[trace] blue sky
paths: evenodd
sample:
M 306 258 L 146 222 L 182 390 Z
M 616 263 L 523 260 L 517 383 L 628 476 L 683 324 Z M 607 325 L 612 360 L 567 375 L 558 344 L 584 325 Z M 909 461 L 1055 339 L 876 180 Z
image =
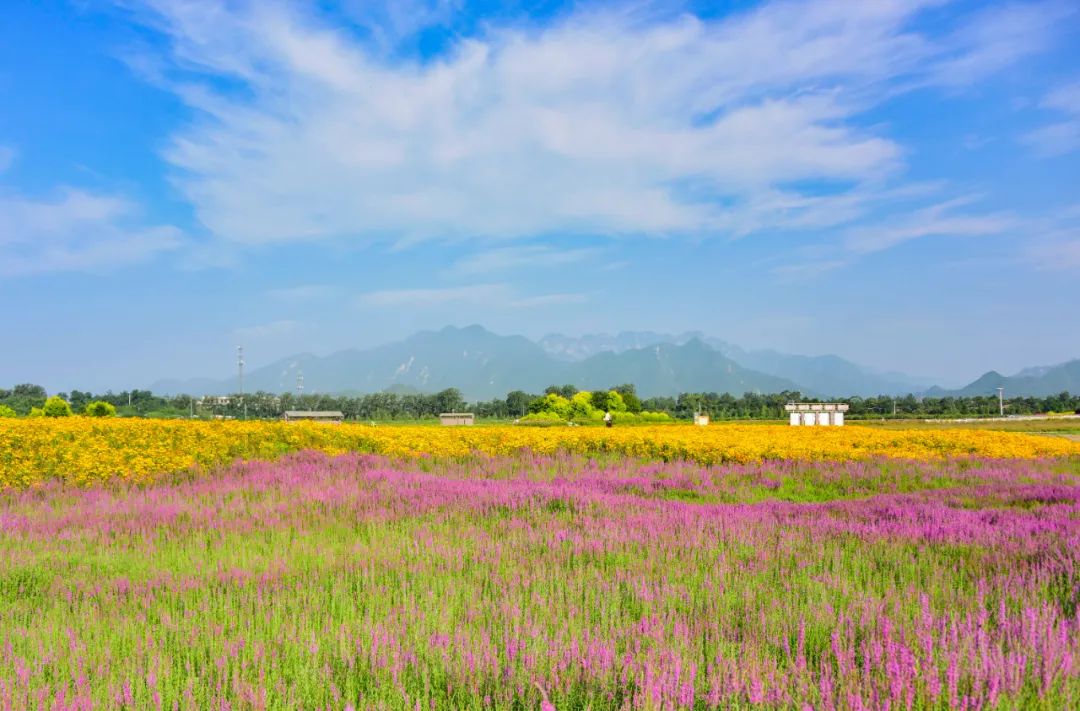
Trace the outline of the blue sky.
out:
M 1070 1 L 1016 2 L 601 3 L 444 1 L 279 3 L 10 0 L 0 21 L 0 320 L 5 334 L 0 383 L 39 382 L 52 389 L 124 389 L 168 376 L 227 375 L 240 342 L 252 368 L 292 353 L 370 346 L 448 324 L 480 323 L 498 332 L 523 334 L 700 330 L 743 346 L 842 355 L 861 363 L 960 384 L 991 368 L 1006 372 L 1080 356 L 1080 10 Z

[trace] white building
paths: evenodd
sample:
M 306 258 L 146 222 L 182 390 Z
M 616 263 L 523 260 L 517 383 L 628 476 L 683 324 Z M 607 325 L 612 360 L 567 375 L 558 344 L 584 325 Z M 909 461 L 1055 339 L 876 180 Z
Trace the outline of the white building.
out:
M 845 403 L 793 403 L 786 404 L 785 409 L 789 414 L 789 422 L 791 426 L 844 426 L 844 413 L 848 411 L 849 405 Z

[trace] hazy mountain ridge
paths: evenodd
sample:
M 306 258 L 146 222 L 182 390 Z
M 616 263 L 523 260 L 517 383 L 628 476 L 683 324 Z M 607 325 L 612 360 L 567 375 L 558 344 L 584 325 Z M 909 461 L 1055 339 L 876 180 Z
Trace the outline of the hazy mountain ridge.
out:
M 798 384 L 800 390 L 834 397 L 891 395 L 899 395 L 922 391 L 931 385 L 930 381 L 895 373 L 881 373 L 834 355 L 811 356 L 787 354 L 772 350 L 746 350 L 729 342 L 693 331 L 675 335 L 648 331 L 636 332 L 631 331 L 612 336 L 605 334 L 590 334 L 577 338 L 556 334 L 546 336 L 538 342 L 552 356 L 567 360 L 578 360 L 605 352 L 621 353 L 632 348 L 639 348 L 662 344 L 682 345 L 694 339 L 698 339 L 744 368 Z
M 633 383 L 642 397 L 673 395 L 683 392 L 716 392 L 737 395 L 747 392 L 773 393 L 799 390 L 800 386 L 791 381 L 745 368 L 696 337 L 682 344 L 660 343 L 647 348 L 626 350 L 620 353 L 600 353 L 576 364 L 572 379 L 567 381 L 582 389 L 591 389 L 623 383 Z
M 542 391 L 547 385 L 572 383 L 583 389 L 593 389 L 627 382 L 635 384 L 641 396 L 672 395 L 691 390 L 708 390 L 738 394 L 748 391 L 773 392 L 798 389 L 794 382 L 744 368 L 695 337 L 682 344 L 658 344 L 645 348 L 605 351 L 578 361 L 557 360 L 536 343 L 520 336 L 499 336 L 477 326 L 421 332 L 405 340 L 366 350 L 347 350 L 321 358 L 308 355 L 285 358 L 244 374 L 245 391 L 294 392 L 298 373 L 303 372 L 305 392 L 375 392 L 393 388 L 407 387 L 430 393 L 451 387 L 459 388 L 468 399 L 503 397 L 509 390 Z M 238 391 L 236 376 L 218 381 L 161 381 L 150 387 L 156 392 L 194 392 L 205 395 Z
M 304 392 L 367 393 L 383 391 L 434 392 L 455 386 L 471 401 L 501 397 L 513 389 L 536 393 L 553 384 L 572 384 L 584 390 L 633 382 L 644 397 L 706 391 L 734 393 L 798 391 L 808 396 L 835 397 L 920 394 L 930 396 L 994 395 L 1000 385 L 1010 396 L 1047 396 L 1066 390 L 1080 393 L 1080 360 L 1027 369 L 1010 378 L 991 370 L 966 387 L 949 391 L 901 374 L 877 372 L 834 355 L 810 356 L 786 354 L 770 350 L 747 351 L 730 343 L 693 332 L 674 335 L 647 331 L 592 335 L 576 338 L 553 333 L 535 342 L 521 336 L 500 336 L 477 325 L 420 332 L 404 340 L 364 350 L 350 349 L 321 357 L 306 353 L 285 358 L 245 373 L 244 391 L 295 392 L 298 374 L 304 374 Z M 158 393 L 219 394 L 238 391 L 236 375 L 223 379 L 161 380 L 149 388 Z
M 695 332 L 688 332 L 677 336 L 669 334 L 647 331 L 623 331 L 613 336 L 605 333 L 574 337 L 556 333 L 546 335 L 537 342 L 549 355 L 557 359 L 571 362 L 578 361 L 606 352 L 620 353 L 630 350 L 635 350 L 661 344 L 681 345 L 694 338 L 704 339 L 703 333 Z
M 1015 376 L 1005 376 L 994 370 L 989 371 L 965 387 L 954 390 L 934 388 L 927 393 L 938 396 L 965 396 L 996 395 L 998 387 L 1004 388 L 1005 397 L 1027 396 L 1042 397 L 1056 395 L 1065 391 L 1072 393 L 1080 393 L 1080 359 L 1076 359 L 1054 366 L 1041 366 L 1023 369 Z

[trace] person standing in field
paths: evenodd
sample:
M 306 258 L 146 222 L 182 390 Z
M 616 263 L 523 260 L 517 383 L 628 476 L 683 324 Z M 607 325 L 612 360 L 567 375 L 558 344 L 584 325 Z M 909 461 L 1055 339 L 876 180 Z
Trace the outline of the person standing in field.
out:
M 613 419 L 612 415 L 610 411 L 605 411 L 603 419 L 605 423 L 605 426 L 609 428 L 613 426 Z

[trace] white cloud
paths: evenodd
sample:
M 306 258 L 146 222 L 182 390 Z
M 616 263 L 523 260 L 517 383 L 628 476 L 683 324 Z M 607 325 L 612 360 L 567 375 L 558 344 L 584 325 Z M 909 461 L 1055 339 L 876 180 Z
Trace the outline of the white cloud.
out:
M 172 226 L 147 226 L 139 222 L 137 207 L 123 198 L 68 188 L 62 190 L 52 199 L 37 199 L 19 195 L 0 195 L 0 275 L 15 276 L 65 271 L 108 270 L 145 261 L 161 253 L 176 249 L 182 245 L 182 234 Z
M 471 285 L 440 288 L 396 289 L 375 291 L 360 295 L 358 305 L 369 307 L 424 309 L 448 307 L 454 308 L 463 306 L 480 307 L 492 311 L 511 309 L 557 306 L 582 303 L 588 300 L 587 295 L 578 293 L 555 293 L 522 296 L 512 287 L 503 283 L 487 283 Z
M 514 269 L 548 267 L 557 267 L 592 260 L 598 260 L 602 251 L 591 248 L 561 249 L 540 245 L 523 245 L 497 248 L 471 254 L 456 261 L 450 270 L 454 274 L 464 276 L 505 272 Z
M 1024 135 L 1021 139 L 1043 156 L 1052 156 L 1063 155 L 1080 149 L 1080 82 L 1060 87 L 1048 94 L 1039 105 L 1043 108 L 1066 114 L 1066 119 L 1045 125 Z
M 147 19 L 171 38 L 173 68 L 164 80 L 200 117 L 174 135 L 165 155 L 199 219 L 219 238 L 245 244 L 324 238 L 401 240 L 538 236 L 561 232 L 607 234 L 744 234 L 771 227 L 801 228 L 843 224 L 902 166 L 902 149 L 878 130 L 859 128 L 858 115 L 895 91 L 894 83 L 942 83 L 982 76 L 1041 48 L 1060 5 L 1026 6 L 981 14 L 972 28 L 935 41 L 910 29 L 913 18 L 932 0 L 796 5 L 778 2 L 712 22 L 689 16 L 642 19 L 633 12 L 581 11 L 546 29 L 493 27 L 428 63 L 390 61 L 382 51 L 385 39 L 415 31 L 415 26 L 360 9 L 365 25 L 390 28 L 373 43 L 292 6 L 262 3 L 241 6 L 210 0 L 179 3 L 156 0 Z M 421 3 L 420 26 L 441 20 L 449 3 Z M 220 76 L 243 90 L 221 92 Z

